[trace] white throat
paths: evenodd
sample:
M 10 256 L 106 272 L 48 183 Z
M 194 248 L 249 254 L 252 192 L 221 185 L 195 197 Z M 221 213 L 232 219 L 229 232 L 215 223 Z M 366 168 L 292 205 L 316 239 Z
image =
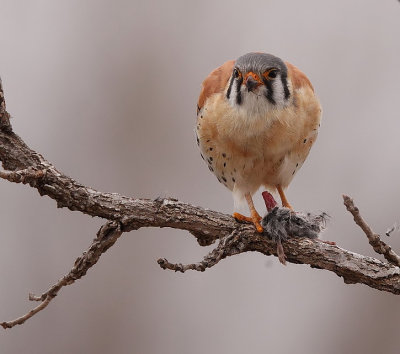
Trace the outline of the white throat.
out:
M 233 109 L 237 112 L 239 117 L 247 121 L 260 120 L 266 120 L 266 118 L 275 116 L 277 112 L 289 105 L 290 99 L 286 101 L 283 87 L 279 80 L 275 80 L 273 83 L 273 98 L 275 103 L 270 102 L 266 97 L 267 91 L 264 85 L 260 86 L 253 91 L 249 92 L 245 86 L 238 87 L 238 81 L 234 82 L 231 89 L 231 93 L 229 98 L 229 102 Z M 240 89 L 241 103 L 237 104 L 237 93 Z

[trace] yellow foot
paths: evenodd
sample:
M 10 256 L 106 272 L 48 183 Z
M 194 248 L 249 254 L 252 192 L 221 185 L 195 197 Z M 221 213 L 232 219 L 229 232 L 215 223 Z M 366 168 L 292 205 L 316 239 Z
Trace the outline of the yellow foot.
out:
M 251 217 L 247 217 L 239 213 L 234 212 L 233 217 L 238 221 L 244 221 L 253 223 L 256 228 L 257 232 L 261 233 L 263 232 L 263 228 L 260 223 L 260 222 L 262 219 L 262 218 L 258 213 L 254 215 Z

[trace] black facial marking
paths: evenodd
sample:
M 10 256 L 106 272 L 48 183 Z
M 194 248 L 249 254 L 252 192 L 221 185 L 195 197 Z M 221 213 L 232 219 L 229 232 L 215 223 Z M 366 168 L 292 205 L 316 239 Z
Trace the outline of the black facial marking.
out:
M 222 175 L 222 180 L 225 182 L 227 182 L 227 179 L 223 176 Z
M 226 158 L 226 154 L 224 153 L 222 153 L 222 155 L 225 159 Z
M 307 139 L 304 139 L 303 143 L 306 143 Z
M 235 182 L 235 178 L 232 177 L 232 181 Z
M 243 77 L 240 77 L 237 81 L 237 91 L 236 102 L 239 106 L 242 102 L 242 98 L 240 89 L 243 81 Z
M 226 167 L 226 162 L 224 162 L 223 166 Z
M 295 173 L 295 169 L 292 174 L 293 176 Z
M 286 100 L 290 97 L 290 93 L 287 83 L 287 79 L 286 75 L 282 73 L 281 80 L 283 85 L 285 98 Z
M 211 147 L 210 146 L 209 151 L 212 151 L 214 149 Z
M 197 145 L 199 145 L 199 139 L 196 135 Z
M 265 94 L 266 97 L 270 103 L 275 104 L 277 104 L 276 103 L 273 97 L 273 88 L 272 83 L 271 81 L 264 78 L 263 79 L 264 85 L 266 86 L 267 90 L 267 92 Z
M 210 164 L 213 160 L 213 157 L 209 157 Z
M 212 166 L 208 166 L 209 169 L 212 173 L 214 170 Z
M 226 96 L 228 100 L 229 100 L 231 92 L 232 87 L 234 80 L 234 75 L 232 75 L 229 86 L 227 92 Z

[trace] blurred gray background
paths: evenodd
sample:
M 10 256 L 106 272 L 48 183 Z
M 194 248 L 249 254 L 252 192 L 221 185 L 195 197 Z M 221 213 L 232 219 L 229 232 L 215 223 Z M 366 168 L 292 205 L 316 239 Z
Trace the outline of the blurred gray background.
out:
M 183 201 L 228 213 L 232 212 L 232 195 L 218 183 L 201 159 L 194 140 L 195 106 L 202 80 L 216 66 L 250 51 L 268 51 L 299 66 L 311 78 L 325 111 L 320 136 L 304 166 L 288 189 L 288 198 L 297 210 L 326 211 L 333 217 L 323 238 L 335 241 L 342 247 L 366 255 L 376 256 L 342 204 L 341 193 L 350 193 L 373 228 L 382 233 L 400 218 L 399 96 L 400 88 L 400 4 L 397 0 L 207 1 L 26 1 L 0 0 L 0 71 L 14 130 L 34 148 L 65 173 L 94 188 L 135 197 L 175 196 Z M 180 274 L 161 270 L 155 261 L 160 256 L 176 262 L 197 262 L 211 248 L 201 248 L 190 234 L 177 230 L 144 229 L 124 235 L 83 280 L 62 290 L 48 308 L 23 325 L 0 333 L 0 353 L 269 353 L 399 353 L 400 338 L 398 324 L 400 314 L 399 297 L 360 285 L 346 285 L 335 274 L 301 265 L 281 266 L 276 258 L 251 253 L 229 258 L 204 273 L 191 272 Z M 13 319 L 29 310 L 28 292 L 41 293 L 70 269 L 75 259 L 87 248 L 103 221 L 56 207 L 55 202 L 26 186 L 0 181 L 0 321 Z M 400 232 L 388 239 L 395 250 L 400 250 Z M 262 209 L 259 193 L 255 204 Z

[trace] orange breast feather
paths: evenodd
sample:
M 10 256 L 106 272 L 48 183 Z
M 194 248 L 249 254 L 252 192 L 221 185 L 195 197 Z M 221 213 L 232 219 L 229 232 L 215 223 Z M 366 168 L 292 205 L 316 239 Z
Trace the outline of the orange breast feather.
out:
M 288 75 L 292 83 L 294 91 L 295 90 L 302 88 L 300 87 L 309 86 L 314 92 L 314 89 L 310 81 L 307 77 L 302 71 L 292 64 L 288 62 L 285 62 L 286 65 L 288 69 Z

